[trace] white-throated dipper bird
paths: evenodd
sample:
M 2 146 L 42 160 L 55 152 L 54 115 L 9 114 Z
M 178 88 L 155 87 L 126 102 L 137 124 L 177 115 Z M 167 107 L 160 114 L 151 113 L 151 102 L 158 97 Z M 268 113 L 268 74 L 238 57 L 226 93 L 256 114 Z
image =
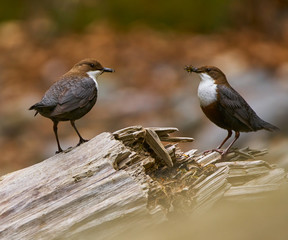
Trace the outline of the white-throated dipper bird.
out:
M 29 108 L 29 110 L 36 110 L 35 116 L 39 113 L 43 116 L 51 119 L 54 123 L 53 128 L 56 138 L 58 149 L 56 153 L 63 152 L 59 142 L 57 131 L 57 126 L 59 121 L 69 121 L 79 137 L 79 142 L 77 146 L 86 141 L 80 134 L 75 125 L 75 120 L 79 119 L 89 112 L 96 102 L 98 93 L 98 88 L 97 77 L 104 72 L 114 72 L 113 69 L 103 67 L 99 62 L 94 59 L 84 59 L 73 66 L 73 68 L 65 74 L 47 90 L 42 100 Z
M 228 135 L 218 147 L 213 150 L 220 152 L 222 155 L 226 154 L 231 147 L 239 137 L 241 132 L 246 132 L 257 131 L 263 129 L 270 131 L 278 130 L 278 128 L 271 124 L 261 119 L 236 90 L 234 90 L 228 82 L 224 73 L 216 67 L 212 66 L 204 66 L 199 68 L 188 66 L 184 68 L 188 72 L 195 72 L 200 76 L 201 80 L 198 89 L 198 97 L 200 101 L 200 106 L 207 117 L 215 124 L 221 128 L 228 130 Z M 233 130 L 235 133 L 235 138 L 224 151 L 220 149 L 224 144 L 232 135 Z

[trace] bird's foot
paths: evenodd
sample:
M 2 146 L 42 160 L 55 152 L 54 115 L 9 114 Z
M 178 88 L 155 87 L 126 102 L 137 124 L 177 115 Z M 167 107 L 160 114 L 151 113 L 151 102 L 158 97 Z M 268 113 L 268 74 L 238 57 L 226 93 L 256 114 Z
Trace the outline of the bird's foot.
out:
M 57 154 L 62 152 L 64 151 L 60 148 L 54 153 Z
M 82 145 L 80 144 L 90 141 L 82 138 L 81 139 L 80 137 L 79 144 L 78 142 L 77 146 Z
M 222 155 L 222 156 L 226 154 L 228 152 L 225 150 L 216 148 L 216 149 L 207 150 L 202 153 L 206 154 L 214 152 L 217 152 Z

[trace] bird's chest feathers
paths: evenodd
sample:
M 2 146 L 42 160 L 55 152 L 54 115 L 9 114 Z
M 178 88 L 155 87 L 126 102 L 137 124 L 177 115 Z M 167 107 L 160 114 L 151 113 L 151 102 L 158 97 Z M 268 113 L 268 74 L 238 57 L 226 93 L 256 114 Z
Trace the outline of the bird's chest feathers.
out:
M 98 70 L 94 71 L 88 71 L 87 74 L 90 78 L 92 78 L 95 83 L 96 88 L 98 91 L 98 85 L 97 78 L 100 74 L 101 76 L 102 71 Z
M 203 107 L 207 106 L 213 103 L 217 100 L 217 85 L 216 85 L 214 80 L 207 74 L 201 74 L 200 77 L 201 77 L 201 81 L 198 88 L 198 97 L 200 101 L 200 105 Z

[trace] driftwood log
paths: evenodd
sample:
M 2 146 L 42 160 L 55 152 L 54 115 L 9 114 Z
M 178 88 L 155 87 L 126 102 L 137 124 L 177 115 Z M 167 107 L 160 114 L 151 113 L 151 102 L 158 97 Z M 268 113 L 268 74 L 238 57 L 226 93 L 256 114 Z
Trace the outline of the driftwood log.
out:
M 238 199 L 263 196 L 263 193 L 277 190 L 287 179 L 287 174 L 284 170 L 271 165 L 264 161 L 253 159 L 266 153 L 265 149 L 261 151 L 248 149 L 234 150 L 224 159 L 216 152 L 205 154 L 198 153 L 194 148 L 184 154 L 177 146 L 177 142 L 194 141 L 190 137 L 172 137 L 168 134 L 175 132 L 177 128 L 144 128 L 140 126 L 132 126 L 113 133 L 103 133 L 88 142 L 29 167 L 0 177 L 0 239 L 79 239 L 84 234 L 92 239 L 110 239 L 132 228 L 139 226 L 143 227 L 161 223 L 174 214 L 197 214 L 207 209 L 220 199 Z M 165 147 L 162 142 L 170 142 Z

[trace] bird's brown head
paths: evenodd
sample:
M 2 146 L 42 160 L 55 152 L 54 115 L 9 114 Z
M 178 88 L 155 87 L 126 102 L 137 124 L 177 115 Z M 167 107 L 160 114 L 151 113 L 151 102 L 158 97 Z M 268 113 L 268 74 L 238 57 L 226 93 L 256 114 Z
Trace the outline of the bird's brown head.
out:
M 201 80 L 205 80 L 205 79 L 209 78 L 213 79 L 216 84 L 227 84 L 227 80 L 225 74 L 218 68 L 214 66 L 203 66 L 198 68 L 196 67 L 190 66 L 186 66 L 185 69 L 188 72 L 194 72 L 198 74 L 200 76 Z
M 87 58 L 82 60 L 73 66 L 73 68 L 69 71 L 72 72 L 80 74 L 93 74 L 96 76 L 98 76 L 104 72 L 114 72 L 114 70 L 110 68 L 106 68 L 101 65 L 97 60 L 91 58 Z

